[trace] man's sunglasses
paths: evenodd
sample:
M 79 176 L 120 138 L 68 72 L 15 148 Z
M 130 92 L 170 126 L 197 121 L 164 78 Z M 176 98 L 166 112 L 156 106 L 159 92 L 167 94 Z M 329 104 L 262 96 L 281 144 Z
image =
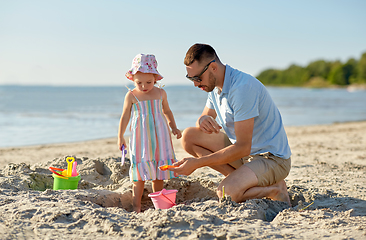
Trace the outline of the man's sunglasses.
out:
M 213 62 L 215 62 L 215 60 L 213 60 L 207 64 L 204 68 L 202 72 L 197 76 L 189 77 L 187 73 L 186 78 L 187 78 L 192 81 L 200 82 L 203 80 L 199 78 L 201 77 L 201 75 L 208 69 L 209 65 Z

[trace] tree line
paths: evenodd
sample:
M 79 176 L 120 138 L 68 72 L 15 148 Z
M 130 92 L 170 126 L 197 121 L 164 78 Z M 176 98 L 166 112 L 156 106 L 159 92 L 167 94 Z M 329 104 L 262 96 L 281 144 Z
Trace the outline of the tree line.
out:
M 366 84 L 366 52 L 361 55 L 359 60 L 352 58 L 343 64 L 340 60 L 334 61 L 317 60 L 310 63 L 305 67 L 294 64 L 283 70 L 275 69 L 268 69 L 261 72 L 257 77 L 264 85 L 287 86 L 300 86 L 321 87 L 325 87 L 333 85 L 339 85 L 344 86 L 352 84 Z

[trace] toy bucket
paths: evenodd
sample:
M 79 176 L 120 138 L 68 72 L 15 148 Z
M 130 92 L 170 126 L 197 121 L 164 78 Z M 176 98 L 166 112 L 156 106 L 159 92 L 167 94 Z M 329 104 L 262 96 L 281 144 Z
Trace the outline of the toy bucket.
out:
M 52 175 L 54 179 L 53 190 L 72 190 L 77 189 L 78 185 L 78 183 L 80 180 L 81 179 L 80 175 L 74 176 L 76 177 L 60 177 L 60 176 L 53 173 Z
M 170 190 L 163 189 L 163 190 L 153 193 L 152 193 L 148 195 L 151 199 L 154 205 L 155 209 L 167 209 L 172 207 L 177 204 L 175 204 L 177 190 L 174 189 Z

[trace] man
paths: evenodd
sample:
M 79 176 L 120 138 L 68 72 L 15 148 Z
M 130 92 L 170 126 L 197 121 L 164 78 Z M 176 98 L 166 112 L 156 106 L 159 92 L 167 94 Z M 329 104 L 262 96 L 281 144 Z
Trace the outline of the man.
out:
M 278 110 L 266 89 L 256 78 L 222 63 L 212 47 L 205 44 L 194 44 L 187 52 L 184 61 L 187 72 L 187 78 L 193 81 L 194 85 L 209 93 L 205 108 L 198 120 L 195 127 L 188 128 L 183 132 L 182 145 L 185 150 L 195 158 L 184 158 L 173 165 L 180 166 L 171 170 L 177 174 L 182 175 L 189 175 L 197 168 L 208 166 L 222 173 L 226 177 L 220 184 L 217 190 L 218 197 L 222 199 L 222 188 L 225 187 L 225 194 L 230 195 L 233 201 L 240 202 L 250 199 L 266 197 L 272 199 L 286 202 L 291 205 L 284 178 L 288 175 L 291 165 L 291 152 L 280 114 Z M 225 132 L 220 131 L 221 127 Z

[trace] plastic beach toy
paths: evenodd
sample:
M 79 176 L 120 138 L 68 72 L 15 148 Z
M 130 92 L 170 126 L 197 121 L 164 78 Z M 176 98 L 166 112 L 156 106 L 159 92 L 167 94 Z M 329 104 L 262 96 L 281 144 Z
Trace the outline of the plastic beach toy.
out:
M 161 191 L 155 192 L 148 195 L 151 199 L 154 205 L 155 209 L 168 209 L 176 205 L 175 201 L 176 199 L 176 193 L 179 191 L 174 189 L 170 190 L 162 189 Z
M 122 150 L 121 148 L 122 152 L 122 156 L 121 159 L 122 165 L 124 165 L 125 159 L 125 155 L 127 154 L 127 150 L 126 150 L 124 145 L 122 145 Z
M 64 169 L 59 168 L 49 167 L 49 170 L 54 174 L 58 176 L 59 178 L 68 179 L 68 177 L 66 177 L 64 173 L 66 173 L 66 170 Z
M 73 157 L 67 157 L 66 160 L 67 164 L 68 162 L 67 173 L 67 177 L 71 177 L 72 175 L 72 165 L 75 160 Z
M 78 181 L 79 182 L 81 178 L 80 175 L 78 175 L 74 177 L 66 177 L 60 174 L 66 170 L 59 168 L 49 167 L 49 170 L 53 173 L 52 175 L 54 179 L 53 190 L 62 190 L 60 189 L 67 190 L 72 190 L 77 189 L 78 185 Z
M 77 162 L 75 160 L 73 163 L 72 172 L 71 176 L 74 177 L 78 175 L 76 167 L 77 166 Z
M 78 185 L 78 181 L 79 182 L 81 178 L 79 174 L 77 173 L 76 169 L 77 163 L 73 157 L 68 157 L 66 160 L 68 164 L 68 168 L 66 170 L 64 169 L 59 168 L 49 167 L 49 170 L 53 173 L 52 175 L 54 179 L 53 190 L 62 190 L 60 189 L 67 190 L 72 190 L 77 189 Z
M 165 171 L 169 169 L 176 168 L 176 166 L 168 165 L 162 165 L 164 166 L 159 166 L 159 169 L 163 171 Z
M 79 182 L 81 178 L 80 175 L 78 175 L 74 177 L 69 177 L 65 179 L 64 177 L 62 178 L 57 175 L 54 172 L 52 175 L 54 178 L 53 190 L 73 190 L 77 189 L 78 185 L 78 181 Z

